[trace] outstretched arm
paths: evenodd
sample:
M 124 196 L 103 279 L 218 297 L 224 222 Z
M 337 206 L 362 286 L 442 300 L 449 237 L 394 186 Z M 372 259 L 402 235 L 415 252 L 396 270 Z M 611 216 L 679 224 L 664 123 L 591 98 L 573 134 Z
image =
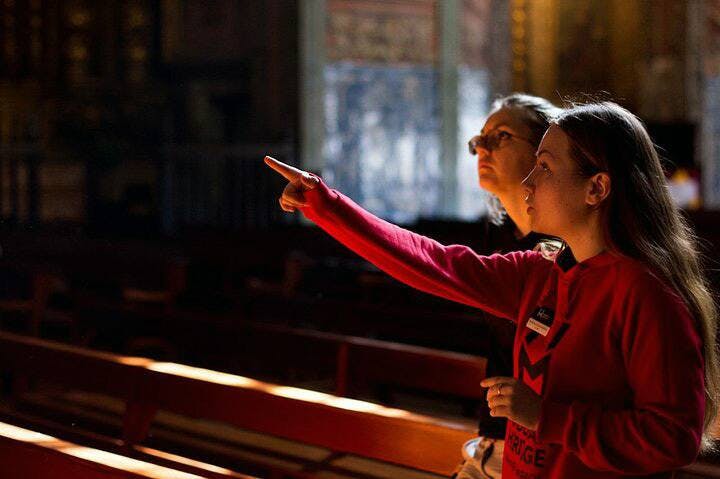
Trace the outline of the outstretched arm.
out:
M 279 201 L 285 211 L 301 210 L 304 215 L 350 249 L 402 282 L 423 291 L 485 310 L 495 315 L 515 320 L 526 276 L 532 269 L 546 271 L 551 264 L 534 252 L 518 252 L 505 255 L 480 256 L 466 246 L 455 245 L 445 246 L 431 239 L 396 226 L 371 214 L 337 191 L 330 189 L 317 177 L 267 157 L 266 163 L 290 181 Z

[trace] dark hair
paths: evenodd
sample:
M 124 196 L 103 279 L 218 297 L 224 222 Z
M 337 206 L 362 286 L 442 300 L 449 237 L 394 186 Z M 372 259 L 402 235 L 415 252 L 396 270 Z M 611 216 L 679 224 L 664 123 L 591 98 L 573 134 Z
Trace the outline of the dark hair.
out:
M 601 221 L 604 226 L 605 242 L 612 251 L 638 259 L 669 283 L 680 295 L 697 321 L 704 344 L 706 402 L 703 441 L 704 449 L 712 448 L 709 431 L 717 415 L 720 392 L 718 357 L 716 347 L 717 313 L 711 291 L 704 274 L 696 237 L 670 196 L 658 153 L 642 122 L 629 111 L 612 102 L 602 102 L 593 104 L 577 105 L 563 111 L 553 122 L 570 138 L 570 156 L 576 162 L 581 175 L 589 177 L 598 172 L 606 172 L 612 181 L 609 197 L 600 206 Z
M 551 119 L 558 115 L 563 110 L 544 98 L 522 93 L 514 93 L 507 96 L 497 98 L 492 104 L 491 112 L 497 111 L 503 109 L 510 109 L 518 112 L 518 119 L 522 121 L 531 131 L 531 138 L 528 139 L 537 147 L 550 124 Z M 506 216 L 506 211 L 497 197 L 490 194 L 489 206 L 490 214 L 493 223 L 497 225 L 502 224 Z
M 496 111 L 502 109 L 515 109 L 522 115 L 521 119 L 524 124 L 530 128 L 532 137 L 530 140 L 537 146 L 540 142 L 550 123 L 550 121 L 561 113 L 562 109 L 556 106 L 549 101 L 543 98 L 523 93 L 514 93 L 510 95 L 496 99 L 492 105 L 492 111 Z

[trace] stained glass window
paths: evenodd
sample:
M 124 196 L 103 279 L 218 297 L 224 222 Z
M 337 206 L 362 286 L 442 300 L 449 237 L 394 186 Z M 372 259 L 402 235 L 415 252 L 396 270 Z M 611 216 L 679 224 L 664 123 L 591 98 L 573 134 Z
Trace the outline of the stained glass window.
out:
M 493 17 L 505 16 L 507 0 L 465 0 L 457 2 L 454 11 L 436 0 L 327 0 L 324 4 L 323 40 L 322 87 L 314 92 L 322 98 L 320 127 L 322 132 L 316 150 L 322 161 L 312 160 L 330 185 L 339 189 L 376 214 L 395 222 L 411 222 L 420 217 L 450 216 L 473 220 L 485 211 L 485 197 L 477 185 L 475 162 L 464 145 L 482 126 L 499 75 L 489 68 L 498 47 L 491 39 L 507 23 Z M 443 44 L 449 38 L 457 38 L 456 82 L 443 84 L 441 55 Z M 457 131 L 451 131 L 450 149 L 443 141 L 442 116 L 447 110 L 457 115 Z M 441 26 L 449 24 L 441 19 L 449 10 L 455 15 L 454 32 L 443 32 Z M 457 108 L 443 109 L 441 102 L 453 97 Z M 497 72 L 510 69 L 507 64 L 497 64 Z M 451 197 L 454 203 L 448 208 L 447 197 Z M 447 95 L 447 88 L 452 88 L 454 95 Z
M 703 163 L 702 167 L 703 189 L 703 202 L 706 209 L 720 209 L 720 47 L 720 0 L 706 0 L 704 4 L 706 9 L 703 13 L 705 21 L 705 35 L 702 77 L 703 81 L 703 89 L 701 101 L 702 109 L 702 151 Z
M 458 72 L 458 146 L 456 151 L 457 157 L 457 202 L 454 216 L 466 220 L 473 220 L 487 211 L 487 193 L 478 186 L 476 163 L 476 157 L 470 156 L 466 146 L 468 139 L 479 133 L 494 97 L 503 92 L 510 81 L 510 54 L 507 47 L 509 43 L 508 12 L 508 2 L 495 0 L 464 0 L 459 13 L 460 43 L 460 54 Z

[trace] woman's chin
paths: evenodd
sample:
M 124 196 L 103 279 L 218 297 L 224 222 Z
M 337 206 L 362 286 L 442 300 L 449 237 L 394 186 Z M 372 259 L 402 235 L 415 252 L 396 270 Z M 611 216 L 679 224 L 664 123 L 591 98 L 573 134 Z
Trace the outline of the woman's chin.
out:
M 479 186 L 483 189 L 487 191 L 492 194 L 496 194 L 497 188 L 497 178 L 492 174 L 479 173 Z

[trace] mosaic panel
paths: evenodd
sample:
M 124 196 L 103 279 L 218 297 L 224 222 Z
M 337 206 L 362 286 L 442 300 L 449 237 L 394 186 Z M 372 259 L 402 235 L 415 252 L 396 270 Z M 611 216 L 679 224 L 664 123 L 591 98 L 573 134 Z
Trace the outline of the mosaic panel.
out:
M 462 67 L 459 70 L 458 99 L 458 144 L 457 177 L 458 193 L 457 217 L 464 220 L 472 220 L 476 219 L 487 211 L 487 193 L 479 187 L 477 175 L 476 156 L 472 156 L 468 153 L 467 146 L 468 139 L 479 133 L 486 119 L 490 102 L 490 95 L 489 74 L 485 69 Z
M 323 177 L 331 184 L 362 204 L 376 214 L 396 222 L 411 222 L 421 215 L 432 215 L 439 210 L 441 178 L 439 126 L 438 76 L 434 68 L 422 66 L 361 66 L 347 61 L 326 65 L 325 72 L 325 136 Z
M 443 174 L 440 119 L 439 46 L 439 2 L 421 0 L 411 1 L 329 0 L 326 26 L 325 105 L 324 151 L 324 176 L 328 181 L 375 213 L 394 221 L 411 222 L 421 217 L 441 216 Z M 481 128 L 487 114 L 492 92 L 509 79 L 508 0 L 463 0 L 459 5 L 457 26 L 459 41 L 457 99 L 458 124 L 455 169 L 456 199 L 454 215 L 471 221 L 486 211 L 486 194 L 478 188 L 475 160 L 467 152 L 466 141 Z
M 720 140 L 720 87 L 720 0 L 705 0 L 705 46 L 702 75 L 703 79 L 702 118 L 703 200 L 705 209 L 720 209 Z

